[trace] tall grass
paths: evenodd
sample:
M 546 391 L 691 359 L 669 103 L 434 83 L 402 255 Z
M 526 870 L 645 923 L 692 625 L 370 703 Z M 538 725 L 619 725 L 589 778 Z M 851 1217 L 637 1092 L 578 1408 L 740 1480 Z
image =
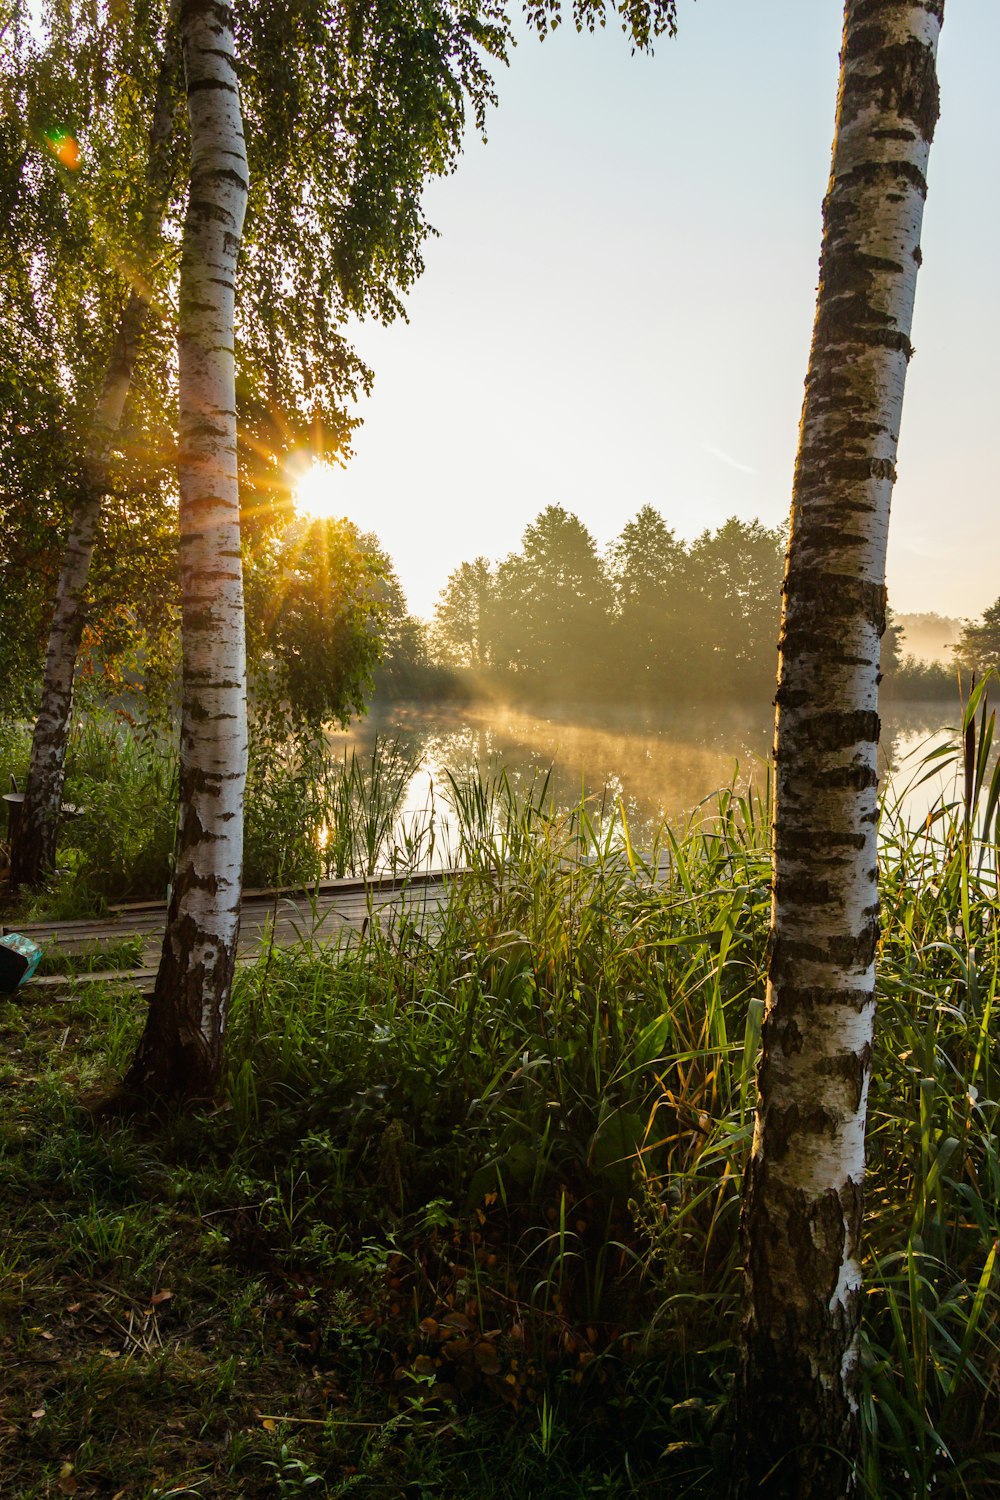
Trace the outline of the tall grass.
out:
M 669 1462 L 713 1494 L 737 1328 L 739 1191 L 752 1125 L 770 899 L 768 846 L 771 812 L 766 792 L 724 792 L 680 833 L 666 829 L 651 856 L 635 850 L 624 815 L 586 803 L 568 811 L 552 806 L 544 778 L 519 790 L 504 774 L 451 781 L 465 867 L 431 935 L 402 920 L 350 951 L 278 956 L 245 987 L 236 1010 L 232 1051 L 237 1123 L 247 1140 L 279 1133 L 300 1187 L 308 1182 L 318 1223 L 369 1222 L 373 1233 L 372 1182 L 383 1183 L 400 1233 L 442 1199 L 451 1213 L 505 1214 L 508 1260 L 477 1275 L 477 1306 L 502 1327 L 512 1318 L 534 1328 L 540 1360 L 593 1327 L 596 1369 L 618 1368 L 656 1349 L 656 1432 L 672 1434 Z M 896 805 L 885 808 L 881 854 L 882 932 L 878 958 L 879 1015 L 870 1107 L 863 1401 L 866 1494 L 990 1494 L 1000 1481 L 1000 1314 L 996 1243 L 1000 1228 L 997 815 L 1000 773 L 991 767 L 992 720 L 977 692 L 951 752 L 959 786 L 914 830 Z M 437 1304 L 415 1288 L 417 1311 L 432 1318 Z
M 988 1493 L 986 1486 L 1000 1484 L 1000 1327 L 996 1246 L 1000 1225 L 1000 1161 L 997 1144 L 1000 1079 L 996 1021 L 1000 964 L 997 847 L 1000 770 L 991 757 L 994 723 L 985 680 L 971 693 L 955 743 L 924 758 L 919 775 L 953 774 L 954 792 L 945 792 L 919 828 L 907 827 L 899 801 L 883 810 L 881 859 L 882 933 L 877 965 L 879 1010 L 876 1059 L 869 1110 L 868 1296 L 865 1321 L 866 1363 L 867 1482 L 873 1495 Z
M 519 785 L 502 771 L 449 779 L 461 873 L 440 909 L 371 921 L 362 940 L 338 948 L 273 951 L 238 981 L 230 1027 L 226 1105 L 197 1149 L 223 1160 L 210 1207 L 234 1216 L 288 1283 L 352 1296 L 369 1309 L 365 1346 L 418 1401 L 472 1402 L 480 1396 L 526 1423 L 541 1457 L 590 1441 L 579 1413 L 613 1408 L 617 1443 L 636 1472 L 657 1473 L 669 1493 L 717 1495 L 722 1485 L 739 1294 L 738 1195 L 752 1128 L 770 902 L 770 803 L 766 785 L 712 798 L 683 829 L 663 828 L 651 848 L 638 849 L 622 808 L 591 801 L 560 809 L 545 777 Z M 997 852 L 1000 773 L 992 767 L 993 722 L 983 685 L 972 694 L 953 747 L 924 761 L 919 776 L 951 768 L 956 785 L 914 829 L 896 801 L 883 809 L 877 1035 L 870 1098 L 863 1405 L 865 1493 L 890 1500 L 922 1495 L 992 1495 L 1000 1482 L 1000 1310 L 996 1244 L 1000 1233 L 1000 951 Z M 250 833 L 258 877 L 291 880 L 391 863 L 392 827 L 412 768 L 392 752 L 343 764 L 273 749 L 253 764 Z M 132 1042 L 121 1029 L 110 1062 L 120 1067 Z M 340 842 L 317 837 L 329 817 Z M 91 745 L 87 765 L 112 751 Z
M 519 790 L 501 773 L 491 779 L 456 779 L 451 789 L 466 867 L 430 929 L 402 917 L 386 928 L 373 922 L 363 945 L 323 952 L 276 953 L 241 983 L 230 1020 L 230 1122 L 245 1151 L 283 1165 L 273 1184 L 292 1258 L 305 1256 L 315 1275 L 349 1263 L 353 1248 L 389 1237 L 408 1267 L 399 1275 L 421 1329 L 451 1310 L 519 1345 L 518 1360 L 500 1359 L 486 1383 L 508 1400 L 542 1402 L 562 1421 L 577 1398 L 642 1367 L 645 1376 L 625 1401 L 638 1452 L 674 1440 L 677 1471 L 715 1473 L 710 1437 L 731 1371 L 740 1173 L 749 1134 L 769 904 L 766 796 L 727 794 L 650 856 L 635 851 L 623 813 L 585 803 L 568 811 L 551 805 L 544 779 Z M 430 1225 L 480 1224 L 449 1268 L 428 1247 Z M 461 1359 L 435 1330 L 423 1342 L 449 1382 Z M 549 1370 L 571 1383 L 568 1392 L 547 1385 Z
M 260 734 L 252 737 L 246 800 L 245 849 L 245 883 L 258 886 L 313 882 L 322 877 L 367 876 L 401 861 L 405 854 L 394 837 L 405 792 L 418 765 L 395 740 L 377 737 L 368 756 L 361 757 L 352 749 L 334 755 L 323 738 L 306 736 L 279 745 Z M 409 852 L 412 863 L 418 863 L 425 850 L 413 847 Z
M 252 726 L 245 810 L 244 882 L 248 887 L 309 883 L 328 876 L 363 876 L 388 868 L 413 868 L 434 851 L 432 827 L 401 840 L 397 835 L 398 814 L 417 764 L 398 743 L 380 737 L 367 757 L 353 751 L 333 752 L 323 737 L 302 735 L 279 740 L 260 723 Z M 55 876 L 33 902 L 36 910 L 54 918 L 95 914 L 114 901 L 164 898 L 171 876 L 178 802 L 178 759 L 173 739 L 156 730 L 137 728 L 109 714 L 93 714 L 74 725 L 68 745 L 65 800 L 82 810 L 61 827 Z M 0 725 L 0 782 L 6 790 L 12 775 L 23 790 L 31 744 L 27 726 Z

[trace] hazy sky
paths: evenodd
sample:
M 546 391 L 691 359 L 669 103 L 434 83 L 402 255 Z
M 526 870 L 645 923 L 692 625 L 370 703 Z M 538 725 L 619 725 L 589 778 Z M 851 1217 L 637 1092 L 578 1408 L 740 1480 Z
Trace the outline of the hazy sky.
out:
M 395 560 L 412 609 L 427 616 L 451 569 L 480 553 L 495 560 L 516 547 L 526 524 L 549 502 L 577 512 L 603 547 L 647 501 L 686 539 L 733 516 L 775 524 L 786 519 L 817 278 L 821 203 L 829 170 L 843 4 L 832 0 L 680 0 L 681 36 L 658 44 L 655 57 L 633 56 L 618 29 L 580 38 L 565 27 L 543 43 L 525 33 L 499 86 L 486 146 L 471 137 L 456 175 L 430 186 L 427 207 L 441 237 L 428 245 L 426 273 L 409 299 L 410 325 L 360 327 L 356 343 L 377 374 L 353 461 L 340 478 L 343 512 L 380 535 Z M 977 615 L 1000 594 L 1000 525 L 993 445 L 1000 419 L 996 362 L 1000 339 L 1000 118 L 993 106 L 1000 41 L 999 0 L 950 0 L 941 48 L 942 117 L 932 151 L 920 276 L 889 555 L 890 599 L 896 610 Z

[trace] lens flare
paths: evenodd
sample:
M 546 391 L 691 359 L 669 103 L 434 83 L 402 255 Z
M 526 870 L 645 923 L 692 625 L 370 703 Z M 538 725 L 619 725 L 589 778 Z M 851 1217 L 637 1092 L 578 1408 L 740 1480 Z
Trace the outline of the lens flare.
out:
M 63 166 L 72 171 L 78 170 L 80 162 L 80 152 L 78 144 L 74 137 L 67 132 L 60 130 L 55 130 L 45 133 L 44 138 L 46 146 Z

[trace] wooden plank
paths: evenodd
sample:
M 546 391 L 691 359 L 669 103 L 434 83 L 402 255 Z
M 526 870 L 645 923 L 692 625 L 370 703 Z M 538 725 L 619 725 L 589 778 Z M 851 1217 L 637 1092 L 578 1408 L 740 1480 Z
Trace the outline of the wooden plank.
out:
M 470 873 L 469 867 L 446 867 L 439 870 L 424 870 L 396 875 L 381 875 L 324 879 L 315 883 L 269 888 L 248 888 L 244 890 L 242 898 L 244 904 L 255 902 L 268 902 L 288 896 L 299 896 L 307 898 L 314 895 L 355 891 L 363 893 L 369 890 L 399 890 L 407 887 L 440 883 Z M 117 913 L 166 911 L 166 903 L 162 901 L 147 901 L 117 905 L 111 909 Z
M 414 877 L 388 877 L 372 881 L 331 881 L 322 883 L 320 890 L 295 886 L 250 893 L 241 910 L 241 927 L 247 938 L 258 935 L 275 922 L 294 922 L 305 932 L 337 925 L 359 927 L 374 911 L 396 906 L 408 910 L 439 903 L 445 896 L 447 881 L 462 873 L 461 869 L 441 872 L 420 872 Z M 143 938 L 144 948 L 161 943 L 167 912 L 164 903 L 140 903 L 118 909 L 101 918 L 19 924 L 17 930 L 45 945 L 55 945 L 68 956 L 132 937 Z
M 415 886 L 384 883 L 376 888 L 340 881 L 327 892 L 327 902 L 310 901 L 303 909 L 284 893 L 275 901 L 254 904 L 242 916 L 237 962 L 241 967 L 258 962 L 267 943 L 292 951 L 321 947 L 328 949 L 357 940 L 366 922 L 390 923 L 398 915 L 419 923 L 432 920 L 447 897 L 445 882 L 423 881 Z M 45 940 L 68 957 L 95 951 L 99 944 L 134 936 L 144 936 L 142 965 L 128 970 L 102 970 L 66 975 L 36 976 L 14 993 L 26 996 L 73 990 L 96 983 L 117 983 L 151 995 L 156 976 L 163 927 L 152 911 L 123 913 L 119 921 L 104 920 L 27 924 L 18 930 Z M 141 918 L 144 932 L 136 932 L 136 916 Z
M 118 983 L 129 985 L 155 981 L 157 970 L 154 966 L 127 970 L 108 970 L 80 973 L 73 975 L 35 975 L 15 991 L 15 996 L 39 991 L 57 990 L 99 983 Z

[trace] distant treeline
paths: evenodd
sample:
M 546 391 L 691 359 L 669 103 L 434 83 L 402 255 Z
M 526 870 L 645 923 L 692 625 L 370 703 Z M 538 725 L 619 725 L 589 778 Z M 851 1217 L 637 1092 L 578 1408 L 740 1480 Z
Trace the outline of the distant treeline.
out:
M 460 566 L 451 576 L 437 606 L 430 641 L 432 658 L 524 697 L 648 699 L 747 696 L 768 692 L 774 673 L 784 546 L 783 531 L 733 519 L 687 544 L 677 538 L 654 507 L 644 506 L 602 556 L 583 522 L 559 505 L 548 506 L 524 532 L 521 548 L 494 567 L 482 556 Z
M 438 600 L 422 672 L 416 659 L 396 677 L 415 694 L 491 690 L 535 700 L 556 698 L 662 702 L 712 698 L 759 699 L 774 692 L 786 530 L 733 519 L 687 543 L 679 539 L 653 507 L 645 505 L 602 555 L 584 523 L 561 506 L 551 505 L 525 531 L 520 549 L 496 565 L 481 556 L 456 568 Z M 902 659 L 899 630 L 889 627 L 882 646 L 887 691 L 904 698 L 954 694 L 955 670 Z

